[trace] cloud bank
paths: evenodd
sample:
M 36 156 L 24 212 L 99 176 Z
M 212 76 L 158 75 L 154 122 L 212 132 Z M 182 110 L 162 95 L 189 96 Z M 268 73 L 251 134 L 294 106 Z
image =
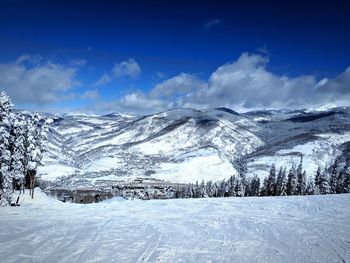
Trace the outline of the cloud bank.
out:
M 268 69 L 269 55 L 243 53 L 235 60 L 220 66 L 205 79 L 193 74 L 183 72 L 167 79 L 160 80 L 148 91 L 134 89 L 114 101 L 104 101 L 96 87 L 105 85 L 118 78 L 127 77 L 132 81 L 140 75 L 141 69 L 138 63 L 132 58 L 115 64 L 110 73 L 106 73 L 94 84 L 82 89 L 80 94 L 73 93 L 74 89 L 82 84 L 77 80 L 78 71 L 86 62 L 77 60 L 66 65 L 45 61 L 39 56 L 23 55 L 13 62 L 0 64 L 0 90 L 5 90 L 12 98 L 15 103 L 22 104 L 49 105 L 53 103 L 69 99 L 81 99 L 90 101 L 88 111 L 120 111 L 135 114 L 146 114 L 178 107 L 207 108 L 228 107 L 238 111 L 261 109 L 274 109 L 287 108 L 291 109 L 310 108 L 321 108 L 335 106 L 350 106 L 350 67 L 333 78 L 318 79 L 312 75 L 291 76 L 275 74 Z M 113 90 L 109 90 L 112 95 Z
M 317 80 L 315 76 L 307 75 L 292 77 L 285 75 L 278 75 L 271 72 L 266 68 L 270 59 L 266 56 L 255 54 L 243 53 L 237 60 L 223 65 L 218 68 L 211 74 L 207 80 L 203 80 L 193 74 L 182 73 L 169 79 L 163 81 L 158 84 L 148 93 L 139 92 L 126 94 L 116 105 L 121 109 L 125 107 L 130 111 L 137 112 L 141 110 L 148 111 L 149 109 L 158 110 L 165 110 L 169 108 L 178 107 L 210 108 L 223 106 L 233 108 L 237 110 L 244 110 L 264 108 L 315 108 L 327 105 L 338 106 L 350 106 L 350 67 L 333 79 L 327 79 Z
M 4 64 L 0 64 L 0 90 L 6 91 L 16 103 L 30 103 L 39 105 L 52 103 L 70 98 L 74 95 L 70 91 L 75 87 L 79 86 L 80 82 L 76 78 L 78 67 L 76 66 L 66 66 L 48 61 L 43 63 L 43 59 L 39 56 L 23 55 L 14 62 Z
M 104 86 L 110 83 L 113 79 L 117 79 L 125 77 L 128 77 L 132 79 L 138 78 L 141 73 L 141 68 L 139 64 L 133 58 L 129 58 L 128 60 L 123 61 L 119 63 L 115 63 L 110 73 L 103 73 L 103 74 L 94 84 L 94 86 Z
M 112 73 L 118 78 L 127 76 L 132 78 L 136 78 L 140 75 L 141 71 L 141 69 L 139 65 L 133 58 L 129 58 L 128 60 L 120 62 L 115 64 L 112 70 Z

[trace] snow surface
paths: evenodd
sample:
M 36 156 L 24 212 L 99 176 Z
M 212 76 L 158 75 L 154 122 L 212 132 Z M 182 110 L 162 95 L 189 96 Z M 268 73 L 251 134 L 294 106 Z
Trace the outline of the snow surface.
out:
M 93 178 L 119 180 L 121 176 L 132 177 L 145 176 L 147 171 L 157 173 L 156 178 L 178 182 L 193 182 L 207 180 L 219 181 L 227 178 L 236 173 L 236 171 L 231 162 L 235 157 L 244 155 L 265 144 L 252 132 L 260 129 L 255 122 L 248 118 L 217 110 L 200 111 L 191 109 L 175 109 L 163 113 L 137 118 L 124 118 L 119 116 L 100 117 L 84 115 L 68 115 L 57 120 L 51 127 L 49 138 L 49 150 L 44 156 L 45 167 L 39 169 L 38 174 L 44 181 L 50 181 L 69 175 L 84 183 Z M 202 149 L 209 151 L 216 150 L 209 155 L 202 156 Z M 188 159 L 184 158 L 186 153 L 192 153 Z
M 231 176 L 238 173 L 227 159 L 221 159 L 216 152 L 208 149 L 203 149 L 198 151 L 192 152 L 194 154 L 188 153 L 180 157 L 184 158 L 177 163 L 162 163 L 156 173 L 152 175 L 152 177 L 172 182 L 181 183 L 192 183 L 198 181 L 199 183 L 203 180 L 206 182 L 210 181 L 214 181 L 214 182 L 225 179 L 226 180 Z
M 268 171 L 273 163 L 278 170 L 281 166 L 290 169 L 293 165 L 297 166 L 300 162 L 300 155 L 303 154 L 303 168 L 306 172 L 308 176 L 313 176 L 316 172 L 319 166 L 323 169 L 325 165 L 329 166 L 333 163 L 335 159 L 340 153 L 337 147 L 342 144 L 350 140 L 350 133 L 346 133 L 342 134 L 321 134 L 317 135 L 320 139 L 303 144 L 301 144 L 289 149 L 284 149 L 277 152 L 272 156 L 263 156 L 254 158 L 248 165 L 248 175 L 258 175 L 262 179 L 266 176 Z
M 80 169 L 73 167 L 69 166 L 65 164 L 54 163 L 54 164 L 47 165 L 41 166 L 38 167 L 38 174 L 43 177 L 48 181 L 54 180 L 58 177 L 72 175 L 70 174 L 75 174 Z
M 262 180 L 267 174 L 273 162 L 278 170 L 281 165 L 290 170 L 292 164 L 299 165 L 300 155 L 304 156 L 303 167 L 308 175 L 313 175 L 319 166 L 330 166 L 336 157 L 345 158 L 346 143 L 350 141 L 350 108 L 334 109 L 321 114 L 317 112 L 278 110 L 257 111 L 238 115 L 228 109 L 203 110 L 185 109 L 175 109 L 148 116 L 138 117 L 125 116 L 115 113 L 104 116 L 77 114 L 61 116 L 51 116 L 56 120 L 50 128 L 48 152 L 44 156 L 45 168 L 40 168 L 38 174 L 43 180 L 52 181 L 68 175 L 77 184 L 88 184 L 94 181 L 106 180 L 109 185 L 111 180 L 118 180 L 122 177 L 142 177 L 156 174 L 157 178 L 177 182 L 199 181 L 203 179 L 220 181 L 230 176 L 247 163 L 247 176 L 257 174 Z M 202 155 L 203 148 L 206 152 L 214 149 L 215 153 Z M 188 158 L 183 157 L 189 152 Z M 61 183 L 71 182 L 67 180 Z
M 125 200 L 118 198 L 95 204 L 83 205 L 59 202 L 47 196 L 36 189 L 34 201 L 26 197 L 20 207 L 12 207 L 0 208 L 0 248 L 1 262 L 350 262 L 350 194 L 321 196 L 229 198 L 158 200 L 143 201 L 139 200 Z

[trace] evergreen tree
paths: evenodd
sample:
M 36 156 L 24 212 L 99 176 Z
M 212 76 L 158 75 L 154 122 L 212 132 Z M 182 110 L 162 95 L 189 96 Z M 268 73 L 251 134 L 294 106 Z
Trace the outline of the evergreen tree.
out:
M 224 197 L 225 195 L 226 188 L 226 184 L 225 180 L 222 180 L 220 184 L 219 193 L 219 197 Z
M 252 187 L 251 182 L 252 178 L 249 178 L 244 180 L 245 182 L 245 196 L 252 196 L 251 185 Z
M 297 188 L 298 184 L 298 181 L 296 172 L 294 164 L 293 164 L 291 169 L 290 170 L 288 174 L 287 187 L 287 195 L 296 195 L 298 192 Z
M 302 167 L 303 158 L 302 156 L 299 164 L 297 168 L 297 182 L 298 180 L 297 189 L 297 194 L 299 195 L 303 195 L 305 194 L 306 186 L 306 177 L 305 170 L 303 174 Z
M 314 184 L 314 194 L 318 195 L 320 194 L 320 190 L 321 174 L 321 169 L 319 165 L 315 175 Z
M 229 196 L 231 197 L 235 196 L 235 176 L 233 175 L 229 178 L 228 182 L 229 192 Z
M 248 184 L 249 184 L 248 180 L 247 180 L 244 172 L 241 172 L 240 175 L 243 191 L 243 196 L 248 196 L 248 193 L 247 192 L 249 187 Z
M 350 193 L 350 173 L 349 169 L 345 169 L 347 170 L 344 170 L 343 174 L 344 178 L 343 183 L 343 193 Z
M 29 122 L 28 129 L 29 134 L 28 139 L 28 145 L 26 154 L 28 158 L 27 168 L 29 173 L 31 194 L 33 199 L 34 192 L 35 178 L 38 166 L 43 165 L 42 161 L 43 157 L 43 154 L 46 150 L 46 145 L 48 128 L 52 120 L 50 119 L 45 119 L 41 117 L 38 113 L 35 113 Z
M 335 160 L 331 168 L 330 181 L 330 193 L 333 194 L 337 193 L 337 189 L 339 189 L 338 182 L 339 178 L 338 177 L 337 171 L 338 165 L 338 159 L 335 159 Z
M 196 180 L 196 182 L 194 186 L 194 198 L 200 198 L 201 196 L 200 188 L 198 182 L 198 180 Z
M 213 196 L 215 197 L 219 197 L 219 188 L 217 184 L 218 183 L 214 183 L 213 188 L 213 194 L 214 192 Z
M 320 190 L 320 194 L 324 195 L 325 194 L 329 194 L 330 192 L 329 180 L 327 171 L 326 166 L 323 172 L 324 173 L 321 173 L 319 189 Z
M 259 196 L 260 188 L 260 180 L 258 176 L 257 175 L 253 175 L 255 176 L 251 179 L 251 185 L 250 189 L 251 189 L 250 195 L 253 196 Z
M 214 196 L 214 192 L 213 188 L 212 181 L 208 181 L 206 185 L 206 192 L 208 196 L 208 197 L 212 197 Z
M 269 196 L 275 196 L 276 194 L 276 174 L 275 165 L 273 164 L 270 170 L 269 175 L 267 180 L 267 184 L 266 195 Z
M 308 177 L 306 181 L 306 187 L 305 194 L 307 195 L 311 195 L 315 194 L 315 190 L 314 181 L 311 177 Z
M 245 195 L 245 191 L 243 181 L 241 177 L 239 176 L 236 177 L 235 188 L 235 196 L 240 197 L 244 196 Z
M 2 182 L 0 193 L 0 206 L 6 206 L 10 204 L 12 200 L 12 185 L 13 181 L 10 166 L 11 168 L 11 135 L 10 133 L 13 119 L 12 108 L 12 104 L 10 99 L 5 92 L 1 92 L 0 95 L 0 157 L 0 170 L 1 184 Z
M 345 165 L 341 171 L 340 172 L 341 180 L 340 178 L 339 185 L 340 190 L 341 188 L 341 193 L 350 193 L 350 154 L 347 158 Z
M 276 195 L 281 196 L 279 195 L 284 195 L 288 194 L 285 192 L 287 191 L 286 188 L 287 183 L 286 178 L 286 169 L 281 167 L 280 168 L 277 176 L 276 185 Z
M 11 162 L 12 170 L 11 168 L 12 175 L 13 181 L 14 179 L 15 184 L 19 184 L 23 185 L 24 181 L 24 162 L 25 150 L 24 129 L 25 121 L 24 123 L 24 118 L 22 115 L 18 115 L 13 124 L 12 139 L 13 147 L 13 151 L 11 155 Z
M 265 177 L 263 181 L 263 184 L 260 191 L 260 195 L 263 196 L 267 196 L 267 191 L 268 179 Z
M 209 196 L 208 195 L 207 193 L 205 183 L 203 179 L 200 186 L 200 196 L 201 198 L 205 198 Z

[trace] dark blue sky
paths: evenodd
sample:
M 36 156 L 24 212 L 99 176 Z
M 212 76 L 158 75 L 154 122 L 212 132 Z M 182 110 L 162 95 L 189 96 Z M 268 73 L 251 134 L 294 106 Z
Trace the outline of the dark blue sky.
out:
M 40 57 L 39 62 L 27 61 L 23 62 L 26 72 L 36 67 L 43 67 L 48 63 L 77 70 L 72 77 L 79 85 L 73 83 L 62 92 L 67 98 L 63 100 L 45 100 L 41 102 L 27 101 L 22 98 L 16 99 L 16 93 L 12 92 L 19 105 L 34 105 L 79 106 L 91 104 L 91 99 L 87 103 L 81 96 L 85 91 L 94 91 L 99 100 L 109 102 L 120 99 L 131 92 L 147 93 L 153 89 L 156 84 L 184 72 L 206 81 L 217 68 L 226 63 L 236 61 L 244 51 L 269 58 L 269 62 L 264 65 L 265 70 L 275 75 L 293 77 L 312 75 L 318 81 L 324 77 L 334 78 L 350 65 L 350 5 L 343 1 L 268 1 L 126 1 L 56 1 L 2 0 L 0 5 L 0 62 L 4 66 L 12 63 L 24 54 Z M 112 69 L 114 65 L 131 59 L 137 64 L 140 70 L 133 74 L 123 73 L 113 77 Z M 102 85 L 95 83 L 106 73 L 111 79 Z

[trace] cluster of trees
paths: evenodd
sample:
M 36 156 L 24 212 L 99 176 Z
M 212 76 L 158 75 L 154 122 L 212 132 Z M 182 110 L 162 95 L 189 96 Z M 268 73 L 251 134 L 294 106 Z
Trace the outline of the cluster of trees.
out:
M 348 157 L 343 167 L 339 166 L 339 161 L 337 158 L 329 168 L 325 167 L 323 170 L 319 166 L 314 176 L 307 176 L 305 171 L 302 166 L 303 165 L 302 158 L 297 168 L 293 165 L 287 174 L 285 168 L 281 167 L 276 175 L 275 165 L 272 165 L 269 174 L 264 180 L 260 195 L 268 196 L 291 195 L 303 195 L 349 193 L 350 191 L 350 175 L 349 171 L 350 165 L 350 158 Z
M 297 167 L 293 165 L 287 174 L 287 169 L 283 166 L 277 171 L 273 164 L 268 175 L 263 181 L 261 186 L 259 177 L 255 176 L 247 179 L 243 172 L 237 176 L 231 176 L 228 180 L 224 180 L 219 183 L 214 183 L 210 181 L 206 183 L 205 182 L 185 185 L 180 185 L 172 189 L 174 198 L 193 198 L 216 197 L 231 197 L 254 196 L 272 196 L 295 195 L 333 194 L 340 193 L 350 193 L 350 158 L 348 158 L 344 166 L 340 167 L 338 158 L 330 167 L 323 170 L 319 167 L 314 176 L 307 176 L 305 170 L 303 170 L 303 161 L 301 157 L 301 161 Z
M 201 183 L 196 182 L 195 184 L 181 185 L 172 188 L 171 190 L 174 192 L 173 197 L 176 198 L 194 198 L 217 197 L 233 197 L 254 196 L 258 196 L 260 192 L 260 181 L 259 177 L 255 176 L 252 178 L 245 178 L 244 174 L 241 174 L 237 176 L 231 176 L 228 180 L 224 180 L 220 182 L 216 182 L 208 181 L 206 184 L 203 180 Z
M 24 192 L 24 188 L 29 188 L 33 198 L 36 171 L 38 166 L 42 164 L 43 153 L 46 149 L 47 133 L 51 120 L 44 118 L 38 114 L 25 114 L 13 112 L 11 99 L 5 92 L 1 92 L 0 95 L 0 206 L 5 206 L 13 204 L 13 194 L 16 189 Z

